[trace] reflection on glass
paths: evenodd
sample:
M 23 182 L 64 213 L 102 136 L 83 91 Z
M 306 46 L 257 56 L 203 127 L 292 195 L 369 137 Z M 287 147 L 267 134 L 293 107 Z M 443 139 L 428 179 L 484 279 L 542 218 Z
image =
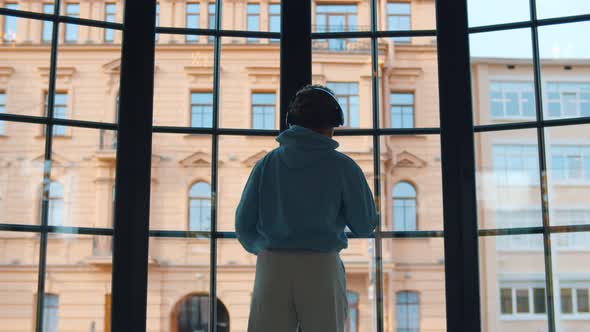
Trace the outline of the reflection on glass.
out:
M 536 117 L 534 85 L 532 59 L 531 33 L 529 29 L 517 29 L 515 30 L 470 34 L 470 48 L 472 71 L 474 124 L 487 124 L 528 121 L 534 121 Z
M 476 133 L 475 142 L 477 177 L 478 213 L 479 224 L 481 228 L 497 228 L 530 227 L 542 225 L 540 198 L 539 160 L 536 133 L 534 129 Z
M 576 126 L 551 127 L 545 129 L 546 150 L 545 151 L 547 162 L 549 193 L 550 220 L 552 225 L 575 225 L 590 224 L 590 211 L 586 199 L 590 193 L 590 137 L 588 133 L 588 125 L 574 125 Z
M 0 283 L 0 292 L 3 296 L 0 300 L 0 305 L 4 308 L 0 313 L 0 319 L 3 323 L 4 328 L 10 327 L 10 330 L 30 331 L 31 327 L 35 325 L 34 310 L 36 306 L 36 296 L 38 277 L 38 262 L 39 246 L 38 235 L 33 233 L 0 231 L 0 245 L 2 249 L 0 252 L 0 263 L 2 266 L 2 280 Z
M 468 0 L 468 19 L 470 27 L 499 24 L 506 23 L 524 21 L 530 20 L 529 0 L 497 0 L 493 1 L 481 0 Z
M 151 187 L 151 210 L 150 229 L 159 230 L 209 231 L 211 224 L 211 206 L 213 196 L 211 190 L 211 135 L 193 135 L 153 133 L 152 138 L 152 167 L 151 174 L 153 181 Z
M 547 331 L 547 310 L 544 265 L 543 238 L 542 234 L 488 237 L 481 238 L 479 251 L 480 265 L 480 277 L 482 325 L 482 331 Z M 513 247 L 506 247 L 505 243 L 514 243 Z M 532 247 L 529 244 L 540 244 Z
M 560 330 L 579 331 L 586 329 L 590 315 L 589 300 L 590 278 L 588 265 L 579 263 L 590 259 L 590 233 L 586 232 L 574 232 L 570 233 L 552 233 L 551 240 L 554 248 L 552 257 L 553 265 L 553 276 L 555 307 L 555 313 L 556 325 L 560 327 Z
M 45 138 L 44 133 L 45 127 L 40 125 L 5 121 L 2 125 L 3 131 L 0 147 L 0 212 L 0 223 L 11 224 L 38 224 L 41 217 L 40 210 L 43 187 L 44 151 Z
M 444 246 L 442 238 L 430 238 L 426 239 L 409 238 L 405 239 L 383 239 L 383 276 L 385 311 L 386 322 L 390 322 L 390 326 L 385 326 L 387 331 L 407 331 L 411 332 L 427 330 L 430 326 L 439 331 L 443 331 L 446 323 L 445 316 L 445 305 L 444 282 L 445 278 L 444 257 Z

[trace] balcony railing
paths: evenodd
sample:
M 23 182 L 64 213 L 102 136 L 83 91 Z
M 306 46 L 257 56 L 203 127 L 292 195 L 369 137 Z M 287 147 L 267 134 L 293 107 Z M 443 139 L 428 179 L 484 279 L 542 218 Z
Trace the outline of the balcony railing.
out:
M 107 130 L 101 129 L 100 133 L 99 146 L 100 150 L 105 150 L 109 151 L 112 150 L 116 150 L 117 146 L 117 135 L 116 131 L 111 130 Z
M 370 53 L 371 49 L 371 39 L 329 39 L 327 40 L 323 39 L 321 40 L 312 40 L 312 50 L 315 51 L 339 52 L 346 53 Z

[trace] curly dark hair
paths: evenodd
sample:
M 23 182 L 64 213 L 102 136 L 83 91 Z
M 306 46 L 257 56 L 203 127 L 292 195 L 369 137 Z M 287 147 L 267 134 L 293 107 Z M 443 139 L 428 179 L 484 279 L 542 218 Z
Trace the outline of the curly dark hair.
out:
M 321 85 L 306 85 L 299 90 L 289 105 L 289 120 L 292 124 L 296 124 L 308 128 L 331 128 L 338 127 L 340 123 L 340 107 L 336 101 L 334 92 L 325 86 Z M 318 89 L 322 89 L 332 94 L 333 98 Z

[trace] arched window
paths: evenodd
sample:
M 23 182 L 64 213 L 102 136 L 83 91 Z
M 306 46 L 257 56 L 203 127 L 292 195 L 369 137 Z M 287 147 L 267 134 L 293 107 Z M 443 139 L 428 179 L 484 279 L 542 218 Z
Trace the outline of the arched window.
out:
M 418 293 L 414 291 L 401 291 L 396 294 L 396 306 L 397 332 L 419 332 L 419 300 Z
M 191 188 L 189 194 L 189 231 L 210 231 L 211 201 L 211 190 L 210 185 L 204 182 L 196 182 Z
M 359 332 L 359 317 L 358 313 L 359 301 L 359 296 L 357 292 L 347 291 L 348 309 L 348 318 L 346 322 L 346 327 L 345 332 Z
M 417 229 L 416 222 L 416 190 L 409 182 L 398 182 L 393 189 L 393 213 L 394 231 L 413 231 Z
M 185 332 L 208 331 L 209 319 L 209 295 L 190 295 L 181 300 L 176 306 L 173 319 L 176 324 L 176 329 L 172 328 L 173 332 Z M 229 332 L 230 330 L 229 314 L 224 304 L 219 300 L 217 300 L 217 332 Z
M 57 226 L 63 225 L 64 194 L 63 185 L 58 182 L 52 181 L 49 186 L 49 192 L 48 196 L 49 200 L 48 205 L 48 225 Z

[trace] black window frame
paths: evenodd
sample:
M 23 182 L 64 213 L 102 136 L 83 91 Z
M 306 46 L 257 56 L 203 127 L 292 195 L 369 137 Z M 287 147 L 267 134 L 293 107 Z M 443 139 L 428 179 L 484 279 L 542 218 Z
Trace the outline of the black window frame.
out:
M 437 30 L 383 31 L 377 29 L 377 0 L 370 0 L 371 27 L 366 31 L 312 32 L 311 0 L 281 0 L 281 32 L 222 30 L 221 26 L 222 0 L 209 4 L 207 9 L 215 8 L 215 24 L 205 29 L 155 27 L 156 0 L 126 1 L 123 23 L 109 22 L 66 16 L 59 10 L 64 2 L 55 0 L 53 13 L 37 13 L 16 9 L 0 8 L 0 16 L 3 20 L 9 16 L 53 23 L 46 112 L 43 116 L 29 116 L 6 113 L 0 114 L 0 121 L 43 124 L 45 133 L 44 161 L 51 161 L 54 126 L 92 128 L 117 132 L 117 167 L 114 229 L 99 228 L 59 227 L 48 225 L 49 196 L 47 187 L 43 188 L 40 225 L 0 225 L 0 230 L 39 233 L 40 246 L 35 331 L 42 332 L 48 234 L 63 233 L 114 236 L 114 248 L 112 288 L 113 300 L 111 323 L 112 332 L 143 331 L 146 327 L 148 244 L 150 237 L 172 237 L 185 238 L 200 235 L 211 238 L 210 297 L 216 298 L 217 239 L 236 238 L 234 233 L 217 231 L 217 174 L 219 137 L 224 135 L 273 136 L 286 129 L 284 120 L 289 100 L 300 87 L 311 82 L 311 46 L 314 39 L 366 38 L 371 40 L 372 129 L 345 129 L 337 131 L 338 136 L 373 136 L 374 174 L 380 174 L 380 138 L 386 135 L 440 135 L 442 155 L 443 205 L 444 229 L 435 231 L 395 232 L 382 230 L 382 211 L 379 205 L 380 222 L 374 235 L 375 243 L 374 249 L 376 329 L 383 332 L 382 243 L 384 239 L 405 238 L 444 238 L 445 263 L 446 331 L 481 331 L 478 246 L 479 237 L 500 236 L 519 234 L 538 234 L 543 236 L 548 331 L 556 332 L 551 234 L 590 231 L 590 225 L 552 226 L 549 221 L 549 201 L 543 196 L 542 204 L 543 226 L 505 229 L 478 229 L 475 181 L 474 133 L 532 128 L 537 130 L 541 192 L 548 192 L 544 128 L 557 126 L 590 124 L 590 117 L 544 119 L 538 33 L 539 26 L 590 21 L 589 14 L 538 20 L 535 0 L 530 0 L 530 21 L 470 27 L 467 22 L 467 0 L 448 2 L 436 1 Z M 55 118 L 54 112 L 60 27 L 63 23 L 123 31 L 122 49 L 120 117 L 118 123 L 107 123 Z M 151 150 L 153 132 L 169 133 L 208 134 L 212 136 L 212 170 L 211 232 L 155 231 L 149 229 Z M 532 39 L 536 121 L 473 125 L 469 47 L 469 34 L 513 29 L 530 27 Z M 221 38 L 227 36 L 281 39 L 280 130 L 262 130 L 219 128 L 219 65 Z M 153 125 L 154 46 L 156 33 L 207 35 L 214 49 L 213 84 L 213 128 L 165 127 Z M 440 128 L 380 128 L 378 60 L 378 38 L 437 36 L 439 82 L 451 82 L 455 84 L 439 84 Z M 378 201 L 381 197 L 381 183 L 377 175 L 374 180 L 374 195 Z M 51 162 L 44 162 L 44 183 L 51 181 Z M 216 309 L 210 300 L 210 321 L 216 321 Z

